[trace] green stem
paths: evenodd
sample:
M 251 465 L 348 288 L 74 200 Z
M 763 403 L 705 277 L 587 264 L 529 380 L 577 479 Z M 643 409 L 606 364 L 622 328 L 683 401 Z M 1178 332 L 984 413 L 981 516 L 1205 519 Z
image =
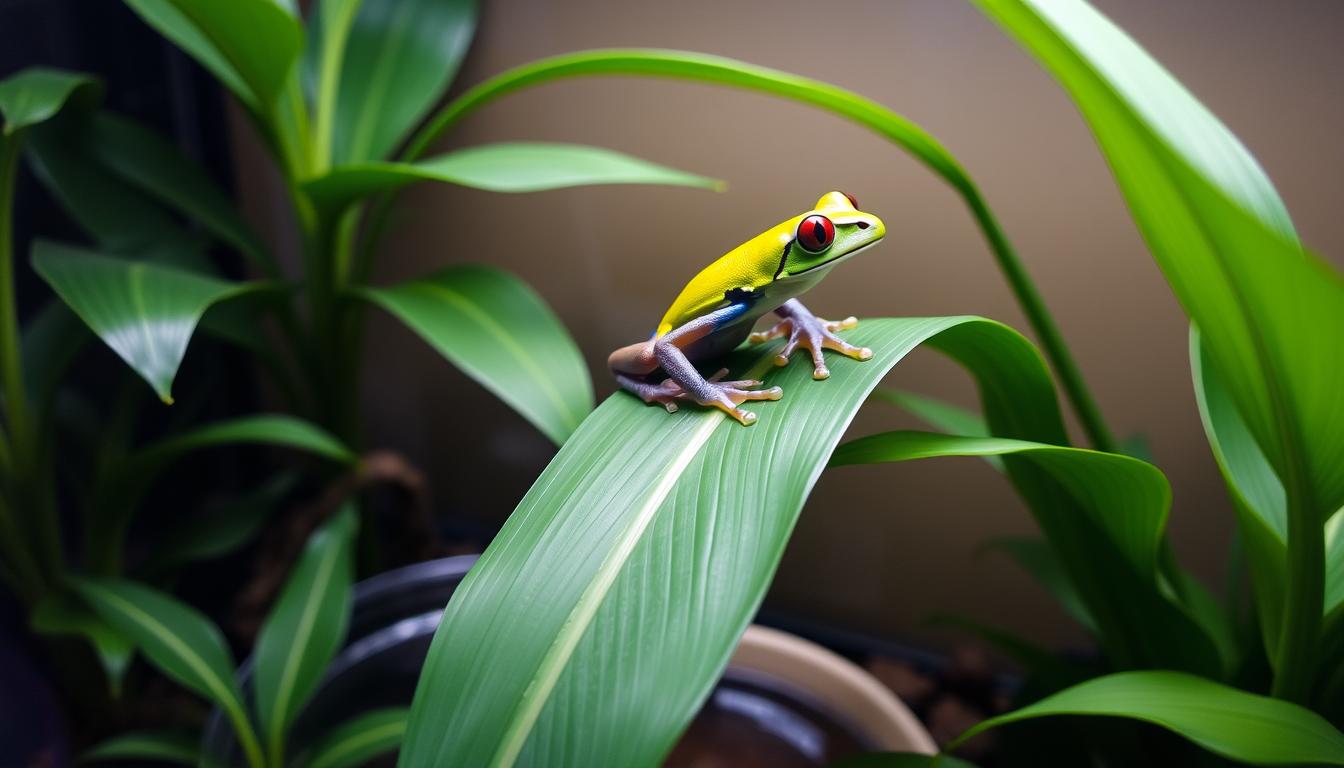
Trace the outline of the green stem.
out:
M 259 740 L 245 711 L 238 707 L 228 705 L 226 712 L 233 726 L 250 768 L 266 768 L 268 764 L 262 751 Z M 283 764 L 276 761 L 275 768 L 280 768 Z
M 331 166 L 336 109 L 339 90 L 340 75 L 346 41 L 361 2 L 348 2 L 336 4 L 327 4 L 323 9 L 334 8 L 337 12 L 333 14 L 324 14 L 323 20 L 314 134 L 312 168 L 314 175 L 322 174 Z
M 32 447 L 26 391 L 23 376 L 13 258 L 13 215 L 14 191 L 22 133 L 0 135 L 0 387 L 3 393 L 9 432 L 13 477 L 21 484 L 31 468 L 31 451 Z
M 817 81 L 717 57 L 664 50 L 617 50 L 581 52 L 545 59 L 510 70 L 480 84 L 444 107 L 411 139 L 401 158 L 409 162 L 419 157 L 452 126 L 472 112 L 510 92 L 551 81 L 582 76 L 625 75 L 673 78 L 713 83 L 762 92 L 819 107 L 872 130 L 911 153 L 959 192 L 987 239 L 997 261 L 1063 386 L 1067 397 L 1095 449 L 1114 452 L 1116 444 L 1066 344 L 1035 285 L 969 176 L 940 144 L 919 126 L 877 103 L 846 90 Z M 362 262 L 367 264 L 386 225 L 391 197 L 385 194 L 374 206 L 361 253 Z
M 1272 690 L 1273 696 L 1304 704 L 1308 699 L 1316 672 L 1324 599 L 1325 557 L 1322 519 L 1314 506 L 1308 503 L 1311 498 L 1308 483 L 1286 478 L 1287 502 L 1287 574 L 1286 597 L 1278 647 L 1279 653 Z M 1294 475 L 1297 465 L 1290 463 L 1288 471 Z

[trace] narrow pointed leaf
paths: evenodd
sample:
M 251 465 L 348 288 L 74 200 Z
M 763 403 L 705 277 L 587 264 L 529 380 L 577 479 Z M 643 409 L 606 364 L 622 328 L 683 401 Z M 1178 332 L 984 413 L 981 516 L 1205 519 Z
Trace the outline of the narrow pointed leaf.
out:
M 143 760 L 182 765 L 197 765 L 200 760 L 200 737 L 190 733 L 173 731 L 148 731 L 123 734 L 103 742 L 80 755 L 80 762 L 88 762 L 112 760 L 137 762 Z
M 171 385 L 199 319 L 213 303 L 262 286 L 258 284 L 238 284 L 154 264 L 114 259 L 86 250 L 43 241 L 35 245 L 32 260 L 35 269 L 74 312 L 167 402 L 172 402 Z
M 35 606 L 30 618 L 33 629 L 40 633 L 54 635 L 75 635 L 85 637 L 94 648 L 106 676 L 109 690 L 114 697 L 119 697 L 123 681 L 134 652 L 134 645 L 127 636 L 118 631 L 69 594 L 50 593 Z
M 255 650 L 254 700 L 269 756 L 276 766 L 283 763 L 285 737 L 291 724 L 314 693 L 329 663 L 344 642 L 350 619 L 353 576 L 352 548 L 357 521 L 354 507 L 347 503 L 335 516 L 312 535 L 260 631 Z
M 1063 441 L 1063 426 L 1045 365 L 1030 343 L 1005 326 L 978 318 L 866 319 L 847 338 L 875 350 L 870 362 L 837 361 L 825 382 L 812 381 L 810 366 L 798 363 L 778 370 L 771 365 L 772 348 L 747 350 L 732 364 L 733 376 L 762 378 L 784 388 L 783 400 L 751 406 L 761 420 L 746 428 L 720 414 L 687 407 L 672 415 L 621 392 L 605 401 L 566 443 L 452 598 L 428 656 L 412 710 L 401 766 L 431 766 L 450 761 L 476 765 L 656 765 L 704 699 L 764 595 L 799 511 L 839 437 L 868 393 L 898 360 L 924 342 L 959 359 L 979 379 L 990 424 L 1007 433 L 1044 441 Z M 1117 560 L 1086 545 L 1077 556 L 1109 569 Z M 1177 634 L 1159 629 L 1164 643 Z
M 96 99 L 99 90 L 96 80 L 89 75 L 47 68 L 36 67 L 23 70 L 0 81 L 0 119 L 5 134 L 9 135 L 29 126 L 46 121 L 59 113 L 68 101 L 81 95 L 90 100 Z
M 127 182 L 164 204 L 175 208 L 197 221 L 207 230 L 263 268 L 274 270 L 274 264 L 264 246 L 230 199 L 198 164 L 183 155 L 179 149 L 162 137 L 135 122 L 110 114 L 100 114 L 93 117 L 88 128 L 88 146 L 95 159 Z
M 231 499 L 194 517 L 181 521 L 163 534 L 161 547 L 144 568 L 145 572 L 155 573 L 191 562 L 216 558 L 234 551 L 255 538 L 271 516 L 275 514 L 279 503 L 292 492 L 298 481 L 297 473 L 278 473 L 261 486 L 236 498 Z
M 592 408 L 593 394 L 587 368 L 576 345 L 556 316 L 529 286 L 506 272 L 482 266 L 456 266 L 427 277 L 387 288 L 364 288 L 362 296 L 398 318 L 456 366 L 507 403 L 556 443 L 563 443 Z
M 219 629 L 197 610 L 162 592 L 125 580 L 80 578 L 71 584 L 102 619 L 133 641 L 146 658 L 166 675 L 224 708 L 249 755 L 259 753 L 255 735 L 248 719 L 234 671 L 233 661 Z
M 373 711 L 356 717 L 336 727 L 313 747 L 310 760 L 304 764 L 306 768 L 357 768 L 364 765 L 373 758 L 399 748 L 404 736 L 409 710 L 405 708 L 387 708 Z
M 383 162 L 339 167 L 307 184 L 306 188 L 318 204 L 334 207 L 344 205 L 374 193 L 390 191 L 417 181 L 435 181 L 490 191 L 512 193 L 541 191 L 578 186 L 613 184 L 655 184 L 720 189 L 723 184 L 716 180 L 659 165 L 636 157 L 598 147 L 573 144 L 537 143 L 496 143 L 467 148 L 413 163 Z
M 1035 578 L 1059 603 L 1066 613 L 1091 633 L 1096 633 L 1096 625 L 1085 604 L 1047 543 L 1039 539 L 1029 538 L 998 538 L 987 543 L 985 548 L 1002 551 L 1012 557 L 1021 567 Z
M 302 47 L 302 28 L 294 15 L 274 0 L 124 0 L 127 4 L 151 26 L 180 47 L 219 78 L 246 105 L 264 114 L 275 105 Z
M 1206 369 L 1216 371 L 1246 428 L 1284 485 L 1288 515 L 1288 569 L 1275 666 L 1275 693 L 1302 701 L 1311 685 L 1321 626 L 1324 574 L 1322 524 L 1344 501 L 1344 400 L 1337 395 L 1344 368 L 1344 280 L 1334 268 L 1300 245 L 1281 199 L 1260 167 L 1234 135 L 1131 38 L 1082 0 L 976 0 L 979 6 L 1022 44 L 1061 82 L 1090 124 L 1147 243 L 1183 308 L 1203 335 Z
M 243 443 L 267 444 L 297 449 L 341 463 L 353 463 L 358 458 L 349 448 L 328 432 L 302 419 L 284 414 L 261 414 L 207 424 L 184 434 L 168 438 L 144 449 L 130 460 L 136 464 L 145 463 L 157 465 L 191 451 L 212 447 Z
M 355 5 L 355 13 L 344 39 L 319 36 L 322 45 L 311 45 L 306 63 L 310 72 L 317 73 L 328 46 L 339 45 L 333 83 L 318 83 L 319 93 L 330 88 L 333 112 L 331 159 L 337 165 L 380 159 L 387 156 L 440 99 L 455 76 L 474 34 L 477 13 L 475 0 L 364 0 L 360 2 L 325 0 L 319 7 L 319 28 L 326 32 L 332 19 L 339 19 Z
M 1236 761 L 1260 765 L 1319 764 L 1344 765 L 1344 735 L 1317 714 L 1289 702 L 1256 695 L 1190 675 L 1165 671 L 1122 672 L 1088 681 L 1026 707 L 982 722 L 948 744 L 948 750 L 991 728 L 1028 719 L 1062 715 L 1112 716 L 1144 721 L 1164 727 L 1217 754 Z

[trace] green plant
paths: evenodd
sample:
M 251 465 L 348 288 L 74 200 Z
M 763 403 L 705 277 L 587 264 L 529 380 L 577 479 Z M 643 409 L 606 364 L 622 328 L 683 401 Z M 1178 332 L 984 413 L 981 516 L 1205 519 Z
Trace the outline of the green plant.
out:
M 364 760 L 397 747 L 407 717 L 404 709 L 378 709 L 336 726 L 296 756 L 289 747 L 289 732 L 299 712 L 316 691 L 329 664 L 345 641 L 350 617 L 354 571 L 353 552 L 357 519 L 354 507 L 348 504 L 310 537 L 259 634 L 253 658 L 250 708 L 235 676 L 234 665 L 219 629 L 205 616 L 168 595 L 128 580 L 78 579 L 75 588 L 99 616 L 141 648 L 147 660 L 172 679 L 216 704 L 225 712 L 250 767 L 297 765 L 336 767 L 361 765 Z M 84 759 L 143 759 L 186 764 L 208 764 L 216 756 L 200 754 L 199 738 L 181 732 L 137 732 L 120 735 L 89 750 Z
M 1343 380 L 1344 281 L 1299 244 L 1273 187 L 1234 137 L 1135 44 L 1081 0 L 983 0 L 980 7 L 1026 44 L 1065 85 L 1089 121 L 1155 257 L 1197 329 L 1192 362 L 1209 436 L 1237 506 L 1263 640 L 1246 643 L 1238 605 L 1222 606 L 1177 564 L 1164 537 L 1171 495 L 1164 475 L 1149 462 L 1116 453 L 1103 426 L 1087 428 L 1097 451 L 1070 447 L 1049 372 L 1036 348 L 1008 328 L 977 318 L 880 319 L 861 322 L 852 339 L 878 353 L 868 365 L 836 367 L 826 388 L 801 386 L 802 367 L 777 370 L 769 379 L 792 393 L 747 431 L 711 412 L 666 415 L 618 394 L 599 406 L 561 450 L 449 603 L 416 694 L 400 764 L 652 764 L 666 753 L 707 694 L 760 601 L 810 487 L 825 465 L 952 456 L 995 457 L 1027 503 L 1045 537 L 1044 544 L 1007 544 L 1037 566 L 1093 631 L 1113 673 L 1080 684 L 1070 670 L 1046 685 L 1060 692 L 974 729 L 1060 714 L 1107 716 L 1158 724 L 1223 757 L 1242 762 L 1344 764 L 1344 736 L 1319 713 L 1338 718 L 1341 697 L 1338 520 L 1344 490 L 1338 382 Z M 1029 283 L 979 194 L 956 162 L 926 133 L 877 104 L 830 86 L 722 59 L 663 51 L 604 51 L 559 57 L 506 73 L 451 102 L 430 125 L 444 126 L 503 93 L 563 77 L 618 73 L 678 77 L 744 87 L 811 103 L 872 129 L 913 153 L 962 192 L 1015 288 Z M 927 399 L 897 398 L 966 434 L 902 432 L 873 436 L 833 449 L 865 396 L 906 352 L 923 343 L 952 356 L 977 380 L 983 414 L 965 413 Z M 741 351 L 731 368 L 757 378 L 770 368 L 770 349 Z M 1135 757 L 1155 763 L 1173 743 L 1129 739 L 1119 749 L 1161 751 Z M 1041 334 L 1067 392 L 1083 387 Z M 1030 318 L 1049 317 L 1032 291 L 1017 290 Z M 928 764 L 928 758 L 892 756 L 862 764 Z M 1273 680 L 1255 678 L 1256 657 L 1269 659 Z M 1101 419 L 1071 396 L 1085 423 Z M 1018 641 L 1023 657 L 1050 659 Z
M 331 462 L 305 475 L 323 481 L 360 471 L 358 384 L 365 318 L 372 307 L 390 312 L 559 444 L 592 406 L 591 383 L 573 341 L 537 295 L 515 277 L 487 267 L 458 265 L 401 285 L 375 286 L 368 282 L 380 234 L 360 222 L 375 199 L 386 212 L 396 189 L 425 179 L 497 192 L 522 192 L 588 184 L 664 184 L 713 189 L 718 182 L 596 147 L 541 143 L 487 144 L 413 162 L 391 160 L 400 143 L 448 88 L 472 39 L 477 9 L 471 0 L 325 0 L 305 23 L 295 3 L 275 0 L 126 0 L 132 10 L 219 79 L 254 125 L 284 179 L 302 252 L 302 269 L 291 275 L 209 174 L 161 135 L 98 107 L 99 85 L 89 77 L 39 68 L 0 82 L 0 347 L 4 426 L 0 443 L 0 580 L 29 610 L 38 633 L 87 637 L 99 654 L 115 695 L 136 644 L 67 587 L 77 575 L 167 582 L 183 562 L 224 553 L 252 538 L 294 483 L 266 483 L 250 500 L 242 525 L 226 509 L 202 516 L 140 561 L 123 562 L 127 535 L 143 498 L 170 463 L 192 451 L 233 443 L 268 443 L 309 451 Z M 104 342 L 167 404 L 174 401 L 173 384 L 196 329 L 243 350 L 270 381 L 280 414 L 250 416 L 203 425 L 192 415 L 209 393 L 187 392 L 166 434 L 139 441 L 144 392 L 123 384 L 109 416 L 82 444 L 60 423 L 63 409 L 95 410 L 62 377 L 88 337 L 81 324 Z M 31 266 L 56 294 L 21 334 L 10 216 L 15 174 L 22 157 L 89 237 L 90 246 L 38 241 L 32 247 Z M 245 259 L 254 279 L 239 281 L 224 278 L 210 257 L 222 250 Z M 511 372 L 537 362 L 521 353 L 523 337 L 547 349 L 546 376 L 516 377 Z M 61 515 L 82 535 L 77 550 L 67 550 Z

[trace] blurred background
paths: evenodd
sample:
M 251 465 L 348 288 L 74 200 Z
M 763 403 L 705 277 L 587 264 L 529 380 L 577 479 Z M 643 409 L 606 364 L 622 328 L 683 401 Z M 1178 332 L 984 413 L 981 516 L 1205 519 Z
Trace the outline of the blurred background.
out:
M 478 34 L 452 95 L 500 71 L 539 57 L 591 47 L 672 47 L 719 54 L 832 82 L 878 100 L 920 124 L 946 145 L 976 179 L 1043 293 L 1113 428 L 1123 437 L 1142 435 L 1174 488 L 1171 528 L 1179 559 L 1211 583 L 1224 567 L 1232 528 L 1231 508 L 1205 443 L 1190 385 L 1185 320 L 1139 237 L 1090 135 L 1059 87 L 968 3 L 941 0 L 828 3 L 483 0 Z M 573 333 L 591 366 L 599 400 L 615 389 L 604 365 L 609 350 L 646 337 L 687 279 L 722 253 L 839 187 L 888 224 L 886 243 L 837 271 L 805 299 L 823 317 L 979 314 L 1028 330 L 971 217 L 954 193 L 918 163 L 866 131 L 802 106 L 743 92 L 684 83 L 612 78 L 564 82 L 506 98 L 470 118 L 441 149 L 492 141 L 537 140 L 592 143 L 728 181 L 726 192 L 612 186 L 510 196 L 425 184 L 406 192 L 375 272 L 375 282 L 390 283 L 462 262 L 486 262 L 510 269 L 538 289 Z M 920 623 L 933 611 L 968 615 L 1062 648 L 1083 643 L 1083 636 L 1013 563 L 976 550 L 994 536 L 1035 534 L 1031 521 L 1001 476 L 977 460 L 945 460 L 894 466 L 851 467 L 826 472 L 808 503 L 766 605 L 774 614 L 893 639 L 942 645 L 950 639 Z M 1334 0 L 1183 0 L 1095 0 L 1097 6 L 1142 43 L 1244 140 L 1275 181 L 1306 243 L 1341 264 L 1344 234 L 1338 203 L 1344 191 L 1343 6 Z M 395 322 L 380 316 L 371 329 L 364 389 L 369 445 L 402 451 L 431 478 L 436 515 L 449 525 L 484 537 L 500 525 L 555 451 L 546 439 Z M 125 39 L 107 39 L 106 30 L 155 39 L 119 5 L 3 0 L 0 8 L 34 46 L 50 51 L 55 30 L 86 30 L 64 38 L 52 63 L 104 72 L 117 109 L 156 121 L 236 184 L 253 223 L 281 247 L 292 239 L 288 208 L 252 129 L 200 72 L 169 55 L 159 89 L 127 89 L 145 70 L 121 66 Z M 895 369 L 886 384 L 974 406 L 975 393 L 964 373 L 933 352 L 918 352 Z M 859 413 L 852 435 L 917 425 L 876 402 Z M 31 61 L 23 40 L 12 40 L 4 61 Z

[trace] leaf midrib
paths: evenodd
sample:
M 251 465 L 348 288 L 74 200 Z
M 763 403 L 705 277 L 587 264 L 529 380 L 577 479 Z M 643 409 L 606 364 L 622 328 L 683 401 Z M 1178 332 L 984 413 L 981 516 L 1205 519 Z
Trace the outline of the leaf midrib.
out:
M 350 737 L 335 744 L 323 757 L 327 759 L 320 761 L 315 761 L 310 768 L 319 768 L 336 763 L 338 759 L 352 753 L 355 749 L 404 732 L 407 725 L 405 717 L 395 722 L 385 723 L 355 734 Z

